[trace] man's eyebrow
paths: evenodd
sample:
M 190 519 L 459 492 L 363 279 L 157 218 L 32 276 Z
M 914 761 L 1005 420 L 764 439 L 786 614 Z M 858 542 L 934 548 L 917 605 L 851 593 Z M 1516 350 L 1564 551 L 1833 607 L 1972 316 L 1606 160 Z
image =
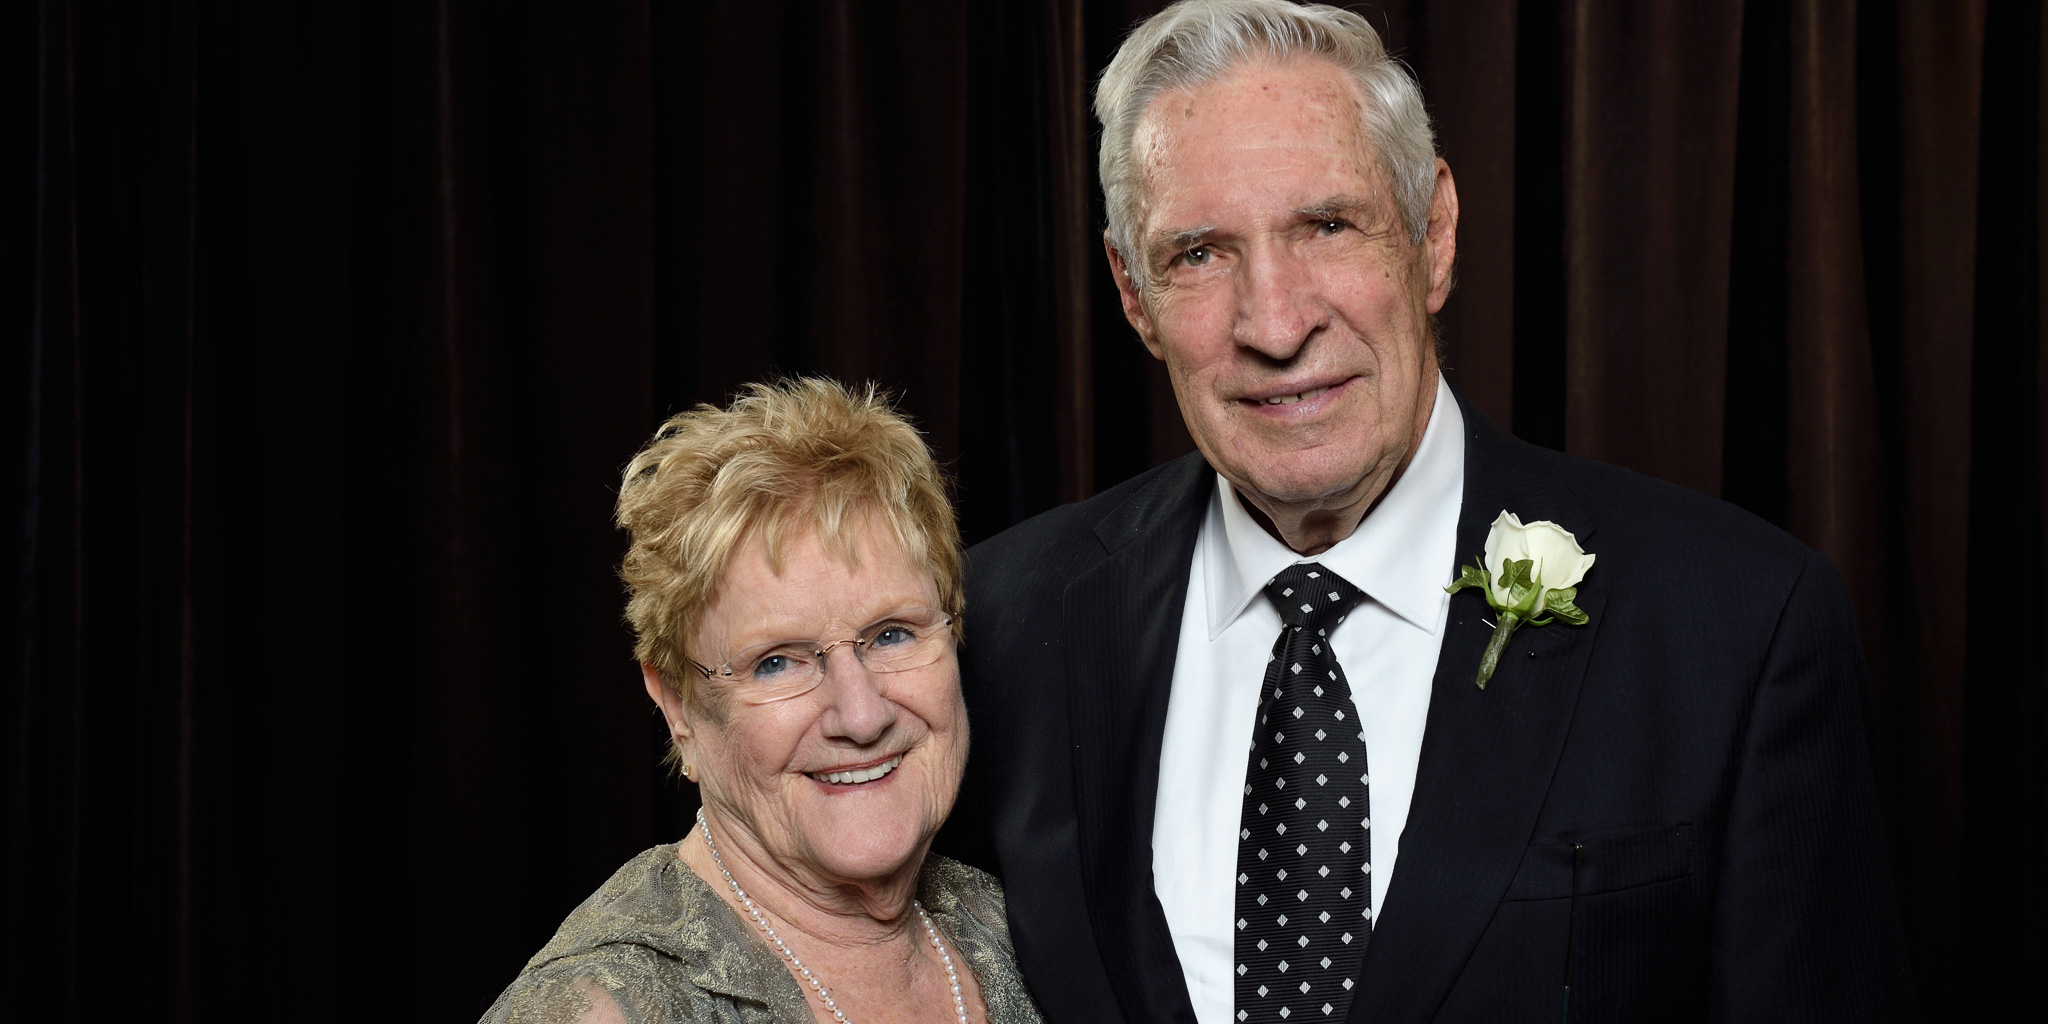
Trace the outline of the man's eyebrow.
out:
M 1317 203 L 1298 208 L 1297 213 L 1308 219 L 1334 219 L 1347 216 L 1372 206 L 1370 200 L 1360 197 L 1338 195 L 1327 198 Z
M 1215 225 L 1207 224 L 1188 228 L 1160 232 L 1152 236 L 1147 252 L 1155 263 L 1165 257 L 1197 246 L 1218 230 Z
M 1214 225 L 1207 224 L 1199 226 L 1158 233 L 1153 236 L 1152 247 L 1155 251 L 1162 249 L 1184 249 L 1196 246 L 1217 230 Z
M 1219 230 L 1214 224 L 1205 224 L 1193 227 L 1158 232 L 1152 236 L 1148 248 L 1148 254 L 1154 262 L 1160 262 L 1166 257 L 1200 245 Z M 1307 206 L 1297 208 L 1296 213 L 1306 219 L 1336 219 L 1376 209 L 1372 200 L 1365 197 L 1346 195 L 1336 195 Z

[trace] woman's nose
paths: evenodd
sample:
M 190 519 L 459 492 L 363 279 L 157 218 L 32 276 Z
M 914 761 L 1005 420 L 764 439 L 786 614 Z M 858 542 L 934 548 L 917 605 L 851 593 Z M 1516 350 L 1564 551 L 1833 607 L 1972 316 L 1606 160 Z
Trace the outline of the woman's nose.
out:
M 827 699 L 821 722 L 826 735 L 865 745 L 878 740 L 895 719 L 895 706 L 886 696 L 887 675 L 871 671 L 855 654 L 856 649 L 849 645 L 830 652 L 821 667 L 825 675 L 820 687 Z

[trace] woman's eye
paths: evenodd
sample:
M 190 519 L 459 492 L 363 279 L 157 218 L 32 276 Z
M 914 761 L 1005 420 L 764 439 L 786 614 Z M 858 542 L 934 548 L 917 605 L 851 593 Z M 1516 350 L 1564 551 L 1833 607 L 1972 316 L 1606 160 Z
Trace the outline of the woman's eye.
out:
M 1184 252 L 1182 258 L 1183 262 L 1191 266 L 1200 266 L 1205 264 L 1210 260 L 1211 252 L 1206 247 L 1198 246 Z
M 752 676 L 758 679 L 770 679 L 786 673 L 795 667 L 795 659 L 783 654 L 772 654 L 757 661 L 753 667 Z
M 916 639 L 914 632 L 907 628 L 899 625 L 891 625 L 882 630 L 871 643 L 871 647 L 886 647 L 909 643 Z

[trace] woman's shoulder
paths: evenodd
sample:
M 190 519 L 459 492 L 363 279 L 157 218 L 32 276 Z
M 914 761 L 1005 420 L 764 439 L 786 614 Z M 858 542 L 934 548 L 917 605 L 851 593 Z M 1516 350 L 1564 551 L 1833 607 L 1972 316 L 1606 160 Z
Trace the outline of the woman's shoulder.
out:
M 623 1024 L 673 1018 L 662 997 L 670 988 L 660 976 L 659 965 L 639 947 L 622 947 L 600 955 L 593 951 L 560 959 L 521 973 L 500 995 L 478 1024 Z
M 654 847 L 631 859 L 574 910 L 481 1020 L 486 1024 L 595 1024 L 682 1019 L 769 1021 L 786 1017 L 792 1001 L 800 1010 L 802 996 L 777 962 L 757 946 L 725 905 L 676 855 L 675 844 Z
M 927 858 L 920 875 L 919 898 L 977 976 L 991 1024 L 1039 1024 L 1043 1019 L 1017 967 L 1014 947 L 1007 924 L 1005 898 L 1001 882 L 988 872 L 934 853 Z
M 703 973 L 646 947 L 620 944 L 574 954 L 520 974 L 482 1017 L 479 1024 L 661 1024 L 672 1021 L 728 1022 L 732 1024 L 780 1024 L 811 1019 L 793 980 L 770 991 L 733 991 L 731 985 L 707 984 Z
M 933 853 L 928 855 L 920 873 L 920 886 L 941 886 L 949 890 L 968 891 L 993 894 L 994 898 L 1001 900 L 1003 891 L 1000 880 L 988 872 L 942 854 Z
M 677 858 L 675 844 L 664 844 L 642 852 L 625 863 L 564 919 L 554 936 L 526 965 L 529 970 L 579 951 L 624 941 L 665 950 L 683 935 L 680 928 L 697 900 L 686 883 L 695 877 Z
M 935 853 L 928 856 L 920 872 L 919 896 L 928 910 L 937 915 L 967 915 L 1000 931 L 1004 945 L 1008 944 L 1005 898 L 1001 882 L 993 875 L 960 861 Z

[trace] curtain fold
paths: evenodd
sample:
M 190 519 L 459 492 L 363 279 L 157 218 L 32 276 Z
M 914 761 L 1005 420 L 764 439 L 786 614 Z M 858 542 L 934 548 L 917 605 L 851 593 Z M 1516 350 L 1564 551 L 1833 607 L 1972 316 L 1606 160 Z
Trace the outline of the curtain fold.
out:
M 1990 4 L 1984 28 L 1969 405 L 1970 457 L 1960 760 L 1959 886 L 1955 983 L 1978 1016 L 2000 1011 L 2035 1017 L 2048 1012 L 2048 996 L 2041 991 L 2048 946 L 2041 929 L 2019 926 L 2048 908 L 2048 880 L 2039 868 L 2048 857 L 2048 733 L 2041 657 L 2048 635 L 2036 618 L 2002 615 L 2014 573 L 2040 580 L 2043 571 L 2040 425 L 2041 293 L 2038 289 L 2043 240 L 2040 228 L 2043 176 L 2038 131 L 2043 72 L 2039 5 Z M 2011 1009 L 2003 1009 L 1995 993 L 2016 976 L 2034 978 Z
M 1736 5 L 1644 5 L 1579 0 L 1567 5 L 1564 144 L 1565 370 L 1566 450 L 1626 466 L 1708 493 L 1718 492 L 1723 408 L 1731 213 L 1742 14 Z
M 312 1019 L 352 1017 L 362 1004 L 317 997 L 342 977 L 389 1000 L 393 1018 L 478 1012 L 569 909 L 630 853 L 682 833 L 691 795 L 667 778 L 620 614 L 610 507 L 617 470 L 664 415 L 776 373 L 826 373 L 895 390 L 950 468 L 970 541 L 1191 449 L 1164 373 L 1130 334 L 1101 254 L 1090 88 L 1124 32 L 1159 0 L 609 4 L 449 1 L 312 9 L 216 0 L 38 0 L 0 13 L 0 319 L 0 440 L 10 588 L 1 634 L 7 834 L 0 844 L 0 950 L 23 1016 L 60 1021 L 146 1012 L 188 1020 L 257 1005 Z M 1451 378 L 1526 439 L 1619 464 L 1740 504 L 1831 556 L 1850 581 L 1872 679 L 1871 734 L 1900 899 L 1928 1021 L 2048 1014 L 2048 678 L 2034 593 L 2048 571 L 2048 329 L 2039 306 L 2048 288 L 2048 30 L 2037 4 L 1900 0 L 1644 4 L 1620 0 L 1397 0 L 1359 6 L 1421 78 L 1463 205 L 1458 286 L 1443 316 Z

